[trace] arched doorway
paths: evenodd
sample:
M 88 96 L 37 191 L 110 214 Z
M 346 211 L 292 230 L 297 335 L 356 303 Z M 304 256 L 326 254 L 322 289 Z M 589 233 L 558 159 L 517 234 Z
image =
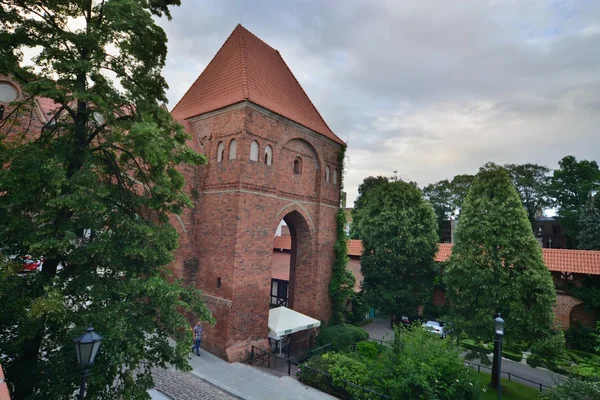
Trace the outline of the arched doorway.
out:
M 570 312 L 570 326 L 574 327 L 579 326 L 583 326 L 591 328 L 595 328 L 595 315 L 587 310 L 584 303 L 580 303 L 572 308 Z
M 308 314 L 312 311 L 313 305 L 311 291 L 314 279 L 312 243 L 313 237 L 310 227 L 305 217 L 298 210 L 293 210 L 283 216 L 276 232 L 276 239 L 283 243 L 281 251 L 273 253 L 270 307 L 285 306 L 301 313 Z

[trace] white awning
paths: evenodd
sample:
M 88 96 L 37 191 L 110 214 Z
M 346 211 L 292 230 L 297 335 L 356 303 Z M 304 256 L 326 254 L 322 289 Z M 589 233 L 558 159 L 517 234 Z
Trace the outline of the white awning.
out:
M 320 321 L 282 306 L 277 308 L 271 309 L 269 312 L 268 328 L 277 336 L 282 336 L 309 329 L 321 326 L 320 325 Z

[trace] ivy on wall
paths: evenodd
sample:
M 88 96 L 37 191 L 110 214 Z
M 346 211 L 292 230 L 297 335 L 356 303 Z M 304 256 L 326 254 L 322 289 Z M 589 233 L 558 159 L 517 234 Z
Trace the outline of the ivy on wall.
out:
M 352 273 L 347 270 L 348 256 L 348 237 L 346 231 L 347 218 L 343 208 L 339 208 L 336 217 L 336 227 L 337 235 L 334 247 L 335 255 L 335 260 L 332 269 L 332 276 L 329 285 L 329 293 L 331 298 L 332 312 L 331 324 L 334 325 L 343 323 L 344 307 L 344 301 L 349 298 L 354 294 L 354 289 L 355 279 Z M 343 189 L 343 180 L 345 169 L 345 155 L 346 147 L 344 146 L 341 150 L 338 156 L 338 165 L 340 169 L 340 190 Z

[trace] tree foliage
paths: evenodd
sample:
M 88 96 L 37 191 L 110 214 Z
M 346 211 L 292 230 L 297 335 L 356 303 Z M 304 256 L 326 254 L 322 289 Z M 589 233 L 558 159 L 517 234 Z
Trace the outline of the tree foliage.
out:
M 361 208 L 355 211 L 353 222 L 360 234 L 363 246 L 363 252 L 361 260 L 361 269 L 363 277 L 363 289 L 370 304 L 385 313 L 404 313 L 415 315 L 419 306 L 425 303 L 432 294 L 434 279 L 438 269 L 434 261 L 438 237 L 436 230 L 435 217 L 430 205 L 424 199 L 421 191 L 412 184 L 401 181 L 390 181 L 381 183 L 360 196 Z
M 529 343 L 549 335 L 554 319 L 553 307 L 555 300 L 555 292 L 551 276 L 543 261 L 541 249 L 534 236 L 518 195 L 504 169 L 493 164 L 487 164 L 479 172 L 463 205 L 460 222 L 455 236 L 456 240 L 445 276 L 448 300 L 452 305 L 451 311 L 455 326 L 474 339 L 485 340 L 493 337 L 493 316 L 500 311 L 506 322 L 506 338 L 510 341 L 524 341 Z
M 528 218 L 531 224 L 535 223 L 536 218 L 542 215 L 544 208 L 551 204 L 548 194 L 548 187 L 550 179 L 548 175 L 550 171 L 548 167 L 535 164 L 527 163 L 525 164 L 507 164 L 503 167 L 506 169 L 527 213 Z
M 376 177 L 369 177 L 365 178 L 363 182 L 359 185 L 358 190 L 358 196 L 354 203 L 354 207 L 352 210 L 352 221 L 350 233 L 350 239 L 359 239 L 360 236 L 357 225 L 353 222 L 356 214 L 364 205 L 365 200 L 368 192 L 378 186 L 378 185 L 387 183 L 391 180 L 389 178 L 382 176 L 378 176 Z
M 600 187 L 600 170 L 596 161 L 583 160 L 579 161 L 573 156 L 566 156 L 559 163 L 559 169 L 554 170 L 550 186 L 550 194 L 554 199 L 554 203 L 558 210 L 558 215 L 561 224 L 564 228 L 568 248 L 576 248 L 580 229 L 579 223 L 582 210 L 590 194 L 594 194 Z
M 460 213 L 461 207 L 474 178 L 473 175 L 464 174 L 455 176 L 452 181 L 444 180 L 428 185 L 423 188 L 423 193 L 432 206 L 436 216 L 438 225 L 438 231 L 441 240 L 441 234 L 444 224 L 449 220 L 457 219 Z
M 206 162 L 185 144 L 189 137 L 158 102 L 165 101 L 166 84 L 161 74 L 167 51 L 165 34 L 153 18 L 169 14 L 169 6 L 180 4 L 178 0 L 48 1 L 5 1 L 0 4 L 0 74 L 10 75 L 20 83 L 24 95 L 11 106 L 0 126 L 0 243 L 3 254 L 44 256 L 43 272 L 27 277 L 18 276 L 3 256 L 0 277 L 0 357 L 14 398 L 69 399 L 78 385 L 72 338 L 80 335 L 91 322 L 105 338 L 88 383 L 89 398 L 147 398 L 146 389 L 152 386 L 150 368 L 170 363 L 185 369 L 190 333 L 183 312 L 194 313 L 198 318 L 213 321 L 198 292 L 173 281 L 164 266 L 170 262 L 178 241 L 176 230 L 169 224 L 169 215 L 180 213 L 190 202 L 183 191 L 184 179 L 177 167 Z M 33 112 L 32 98 L 49 98 L 56 106 L 50 122 L 39 133 L 17 122 Z M 34 59 L 36 68 L 22 67 L 23 50 L 40 48 Z M 175 347 L 169 345 L 169 336 L 177 341 Z
M 340 208 L 336 216 L 337 220 L 336 231 L 337 229 L 337 239 L 334 247 L 335 255 L 335 259 L 332 270 L 332 276 L 329 285 L 329 292 L 332 304 L 332 315 L 331 324 L 342 324 L 344 317 L 344 301 L 352 297 L 354 293 L 355 278 L 352 273 L 347 269 L 348 257 L 348 237 L 345 230 L 346 226 L 346 213 Z
M 600 202 L 598 193 L 594 196 L 590 194 L 588 200 L 581 213 L 579 223 L 580 223 L 579 242 L 578 248 L 584 250 L 600 250 Z

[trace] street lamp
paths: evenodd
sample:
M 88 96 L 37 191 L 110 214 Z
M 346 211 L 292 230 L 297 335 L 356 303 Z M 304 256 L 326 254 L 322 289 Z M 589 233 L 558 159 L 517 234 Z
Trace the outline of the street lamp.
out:
M 89 374 L 89 368 L 93 363 L 100 346 L 103 337 L 95 332 L 90 323 L 90 325 L 84 334 L 74 340 L 78 362 L 82 370 L 81 374 L 80 389 L 78 400 L 84 400 L 86 379 Z
M 499 312 L 494 320 L 495 324 L 495 332 L 496 352 L 495 357 L 497 377 L 497 385 L 498 383 L 497 392 L 498 400 L 502 399 L 501 398 L 501 372 L 502 338 L 504 335 L 504 325 L 505 323 L 501 316 Z

